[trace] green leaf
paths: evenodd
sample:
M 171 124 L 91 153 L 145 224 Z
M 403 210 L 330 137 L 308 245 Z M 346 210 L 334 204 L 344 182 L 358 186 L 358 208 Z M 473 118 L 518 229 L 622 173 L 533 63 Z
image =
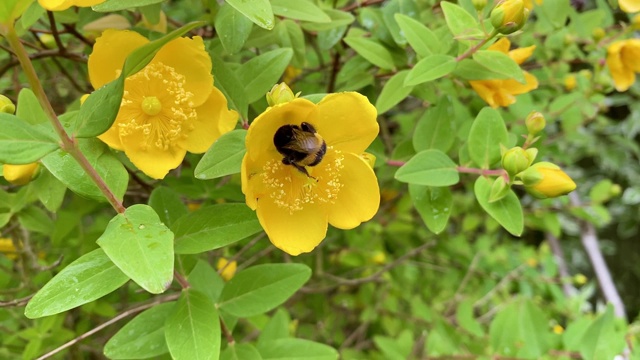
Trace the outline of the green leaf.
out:
M 220 7 L 215 19 L 215 26 L 216 32 L 225 50 L 230 54 L 234 54 L 240 51 L 248 38 L 254 24 L 234 8 L 227 4 L 225 4 Z
M 402 31 L 409 44 L 419 56 L 424 57 L 431 55 L 440 53 L 442 48 L 442 44 L 436 35 L 428 28 L 420 22 L 404 14 L 397 13 L 393 16 L 402 30 Z
M 313 3 L 307 0 L 271 0 L 271 4 L 274 14 L 280 16 L 291 19 L 319 23 L 326 23 L 331 22 L 331 18 L 329 16 Z
M 470 333 L 477 337 L 481 337 L 484 335 L 484 331 L 480 323 L 475 319 L 474 314 L 473 305 L 474 301 L 468 298 L 460 302 L 456 311 L 456 320 L 459 325 Z
M 437 79 L 447 75 L 454 71 L 457 65 L 456 59 L 453 56 L 436 54 L 425 57 L 416 64 L 405 79 L 405 85 L 410 86 L 417 85 Z
M 257 349 L 252 345 L 248 343 L 243 343 L 241 344 L 235 343 L 230 345 L 222 353 L 220 359 L 223 360 L 262 360 L 261 356 Z
M 208 263 L 201 259 L 197 261 L 195 266 L 188 276 L 188 281 L 192 288 L 201 292 L 209 297 L 212 301 L 217 302 L 219 298 L 225 283 L 224 281 L 214 268 Z
M 287 263 L 289 264 L 264 264 L 251 267 L 236 274 L 226 285 L 222 292 L 218 307 L 228 313 L 238 317 L 249 317 L 264 313 L 282 304 L 305 284 L 311 275 L 311 269 L 304 264 Z
M 330 30 L 342 27 L 349 25 L 355 21 L 355 17 L 351 13 L 335 9 L 323 9 L 324 12 L 331 18 L 331 22 L 325 23 L 319 23 L 307 22 L 301 24 L 302 28 L 308 31 L 323 31 Z
M 244 84 L 244 88 L 249 104 L 261 98 L 265 97 L 266 94 L 280 78 L 291 61 L 293 54 L 293 50 L 289 48 L 282 48 L 267 52 L 261 55 L 255 57 L 243 64 L 238 70 L 239 80 Z
M 455 38 L 479 37 L 484 36 L 478 27 L 478 20 L 460 6 L 450 2 L 441 2 L 440 4 L 445 16 L 446 23 Z
M 376 102 L 376 107 L 378 114 L 382 114 L 392 108 L 406 98 L 411 92 L 413 90 L 413 86 L 405 86 L 404 83 L 405 79 L 409 73 L 409 70 L 402 70 L 389 79 L 382 89 L 382 90 Z
M 25 10 L 20 19 L 20 24 L 23 29 L 28 29 L 40 19 L 47 11 L 41 7 L 37 1 L 33 1 L 27 9 Z M 28 0 L 31 1 L 33 0 Z M 23 89 L 24 90 L 27 88 Z
M 466 80 L 491 80 L 507 79 L 512 78 L 506 75 L 493 70 L 482 65 L 476 61 L 471 59 L 464 59 L 459 62 L 456 68 L 453 73 L 456 76 L 458 76 Z
M 271 5 L 268 0 L 226 0 L 226 2 L 259 26 L 270 31 L 274 26 L 274 14 Z
M 109 129 L 115 120 L 119 110 L 124 90 L 124 77 L 120 77 L 110 82 L 92 93 L 81 106 L 76 123 L 75 133 L 77 137 L 94 137 L 103 133 Z
M 502 309 L 493 320 L 490 326 L 490 335 L 492 348 L 499 354 L 511 357 L 529 359 L 539 359 L 547 352 L 550 347 L 548 343 L 548 327 L 546 314 L 536 305 L 530 299 L 518 299 Z
M 35 295 L 28 303 L 25 310 L 25 316 L 32 319 L 60 313 L 98 299 L 121 287 L 129 279 L 107 256 L 102 249 L 97 249 L 82 256 L 67 266 L 57 274 L 41 289 Z
M 456 168 L 457 166 L 446 154 L 438 150 L 431 149 L 420 152 L 414 156 L 396 172 L 395 179 L 399 181 L 414 184 L 428 186 L 449 186 L 458 183 L 459 179 L 459 174 Z
M 609 304 L 606 311 L 595 320 L 591 324 L 584 334 L 577 349 L 585 360 L 611 359 L 615 358 L 618 354 L 622 353 L 626 344 L 624 340 L 625 331 L 616 331 L 614 320 L 613 306 Z
M 248 115 L 248 103 L 243 84 L 233 71 L 228 67 L 220 57 L 210 50 L 208 50 L 211 56 L 213 64 L 214 85 L 225 95 L 229 103 L 230 107 L 238 111 L 243 119 L 247 119 Z
M 492 165 L 496 163 L 501 159 L 500 148 L 500 144 L 507 145 L 508 141 L 508 133 L 504 122 L 498 111 L 489 107 L 485 107 L 480 112 L 472 124 L 468 138 L 468 149 L 470 157 L 476 165 L 484 169 L 488 169 Z
M 278 339 L 287 338 L 291 338 L 290 329 L 290 325 L 291 319 L 287 311 L 282 308 L 279 308 L 264 327 L 261 331 L 258 340 L 258 346 L 271 342 Z
M 165 325 L 165 339 L 173 359 L 210 359 L 215 360 L 219 358 L 221 346 L 221 331 L 217 308 L 211 299 L 197 290 L 189 289 L 183 291 L 179 299 Z
M 97 12 L 109 12 L 130 9 L 137 7 L 145 6 L 155 4 L 163 2 L 165 0 L 109 0 L 97 5 L 93 5 L 92 9 Z
M 41 129 L 41 127 L 33 126 L 13 115 L 4 113 L 0 113 L 0 146 L 0 163 L 12 164 L 16 165 L 32 163 L 39 160 L 43 157 L 59 148 L 57 141 L 48 133 Z
M 440 233 L 446 228 L 453 204 L 453 200 L 451 190 L 447 187 L 432 187 L 413 184 L 409 184 L 409 192 L 414 205 L 416 209 L 425 223 L 429 230 L 436 234 Z
M 128 207 L 124 213 L 116 215 L 109 223 L 97 242 L 113 262 L 134 281 L 144 289 L 151 293 L 158 294 L 164 292 L 171 284 L 173 277 L 174 256 L 173 247 L 173 234 L 160 220 L 155 211 L 149 205 L 137 204 Z
M 118 199 L 121 201 L 128 186 L 128 173 L 120 161 L 114 156 L 106 145 L 96 138 L 89 139 L 78 139 L 79 148 Z M 59 150 L 42 158 L 42 163 L 53 175 L 70 189 L 78 194 L 95 200 L 106 201 L 106 199 L 101 191 L 89 177 L 84 170 L 69 153 Z
M 240 173 L 242 160 L 246 151 L 245 144 L 245 139 L 247 131 L 242 129 L 238 129 L 224 134 L 212 145 L 199 162 L 195 169 L 194 174 L 199 180 L 212 179 L 228 175 Z
M 51 212 L 55 212 L 59 209 L 63 202 L 67 187 L 50 173 L 47 169 L 41 169 L 40 174 L 32 183 L 37 193 L 38 198 L 47 209 Z
M 306 50 L 304 34 L 299 24 L 292 20 L 286 19 L 281 21 L 280 21 L 276 28 L 282 47 L 287 48 L 291 48 L 294 52 L 294 54 L 291 63 L 292 66 L 300 68 L 304 68 L 306 57 Z
M 395 68 L 394 62 L 390 52 L 382 45 L 376 41 L 367 38 L 353 37 L 345 37 L 344 40 L 347 45 L 353 49 L 364 58 L 371 63 L 381 68 L 390 70 Z
M 16 19 L 31 5 L 32 0 L 4 0 L 0 2 L 0 24 L 4 24 L 6 25 L 13 22 Z
M 522 207 L 518 198 L 513 190 L 509 190 L 505 197 L 495 202 L 489 203 L 492 181 L 487 178 L 481 176 L 475 181 L 474 190 L 476 198 L 484 210 L 504 228 L 510 233 L 515 236 L 521 236 L 524 224 Z
M 428 109 L 418 121 L 413 136 L 413 146 L 417 152 L 430 149 L 436 149 L 445 152 L 449 151 L 453 145 L 455 140 L 455 113 L 453 104 L 450 97 L 444 95 L 434 107 Z
M 153 190 L 149 198 L 149 204 L 155 211 L 158 215 L 161 222 L 170 227 L 177 219 L 188 213 L 188 210 L 178 193 L 168 187 L 160 186 Z
M 473 59 L 479 64 L 500 74 L 507 78 L 514 79 L 523 84 L 527 83 L 523 72 L 519 65 L 509 56 L 499 51 L 489 50 L 480 50 L 473 54 Z
M 32 125 L 35 125 L 44 123 L 48 123 L 49 119 L 32 90 L 28 88 L 23 88 L 19 93 L 16 112 L 16 116 L 20 119 Z M 37 2 L 33 4 L 37 4 Z
M 263 360 L 281 360 L 292 359 L 303 360 L 307 359 L 312 360 L 337 360 L 339 356 L 338 352 L 333 348 L 327 345 L 303 339 L 289 338 L 275 340 L 259 345 L 258 348 Z
M 37 232 L 42 234 L 49 235 L 54 225 L 53 221 L 44 210 L 38 207 L 34 206 L 27 206 L 18 213 L 18 220 L 21 226 L 26 229 L 32 232 Z
M 171 313 L 175 305 L 175 302 L 170 302 L 157 305 L 139 314 L 118 331 L 105 345 L 104 350 L 104 354 L 110 359 L 142 359 L 155 357 L 167 353 L 168 349 L 165 341 L 164 326 L 166 320 Z
M 195 254 L 222 247 L 239 241 L 262 230 L 254 211 L 249 208 L 244 204 L 218 204 L 199 209 L 180 218 L 172 227 L 175 234 L 175 251 L 179 254 Z

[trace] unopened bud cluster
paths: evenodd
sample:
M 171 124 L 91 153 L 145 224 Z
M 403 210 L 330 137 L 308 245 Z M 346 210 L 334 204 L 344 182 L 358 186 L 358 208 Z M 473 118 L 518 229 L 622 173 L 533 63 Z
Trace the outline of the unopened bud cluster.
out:
M 490 17 L 492 25 L 500 34 L 507 35 L 519 30 L 525 25 L 530 13 L 529 9 L 526 8 L 523 0 L 500 0 L 491 13 Z

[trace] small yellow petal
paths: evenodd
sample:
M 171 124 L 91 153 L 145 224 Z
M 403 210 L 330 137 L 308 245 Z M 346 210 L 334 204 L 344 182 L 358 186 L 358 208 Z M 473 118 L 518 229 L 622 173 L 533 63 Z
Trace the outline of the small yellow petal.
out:
M 90 81 L 93 87 L 97 89 L 118 77 L 124 64 L 126 58 L 132 51 L 149 42 L 146 38 L 136 32 L 124 30 L 106 30 L 96 41 L 93 50 L 88 60 L 88 65 Z
M 508 38 L 504 37 L 503 37 L 490 46 L 489 46 L 488 50 L 499 51 L 508 55 L 510 47 L 511 44 Z
M 38 0 L 40 5 L 47 10 L 54 11 L 62 11 L 67 9 L 72 6 L 85 7 L 97 5 L 107 0 Z
M 24 185 L 30 182 L 37 170 L 39 166 L 38 162 L 33 163 L 21 165 L 17 165 L 3 164 L 3 177 L 9 182 L 15 185 Z
M 527 83 L 523 84 L 513 79 L 503 80 L 501 87 L 503 89 L 507 92 L 513 95 L 517 95 L 521 94 L 526 93 L 538 87 L 538 82 L 536 77 L 529 73 L 525 71 L 524 74 L 526 82 Z
M 535 45 L 527 47 L 521 48 L 520 48 L 509 51 L 508 55 L 518 64 L 522 64 L 525 61 L 530 57 L 531 57 L 536 47 Z

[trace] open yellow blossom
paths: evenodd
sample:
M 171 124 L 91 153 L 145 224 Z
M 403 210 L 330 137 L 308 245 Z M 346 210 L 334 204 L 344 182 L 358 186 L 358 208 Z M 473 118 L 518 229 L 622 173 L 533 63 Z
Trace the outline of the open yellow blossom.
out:
M 525 71 L 523 71 L 526 82 L 527 83 L 523 84 L 513 79 L 499 80 L 482 80 L 470 81 L 470 85 L 478 94 L 486 102 L 493 108 L 508 106 L 516 102 L 515 95 L 523 94 L 535 89 L 538 87 L 538 82 L 535 76 Z M 489 47 L 488 50 L 499 51 L 509 55 L 517 64 L 521 64 L 532 55 L 536 45 L 509 51 L 510 45 L 510 41 L 506 38 L 502 38 Z
M 248 206 L 256 211 L 260 222 L 273 244 L 291 255 L 312 251 L 325 237 L 329 224 L 341 229 L 351 229 L 372 218 L 378 210 L 380 198 L 379 186 L 374 172 L 368 161 L 361 156 L 378 134 L 379 128 L 376 119 L 376 110 L 366 97 L 354 92 L 328 94 L 317 104 L 302 98 L 296 98 L 288 102 L 274 105 L 255 119 L 249 128 L 246 138 L 246 152 L 242 165 L 242 188 Z M 297 139 L 304 142 L 323 140 L 326 145 L 326 152 L 315 166 L 302 166 L 289 163 L 277 149 L 274 140 L 275 135 L 280 129 L 293 128 L 310 130 L 305 134 L 314 139 Z
M 614 42 L 607 49 L 608 54 L 606 62 L 613 79 L 615 86 L 618 91 L 625 91 L 631 87 L 636 79 L 636 73 L 640 73 L 640 39 L 628 39 Z
M 95 5 L 102 3 L 107 0 L 38 0 L 39 4 L 44 8 L 51 11 L 62 11 L 67 9 L 73 6 L 83 7 L 87 7 Z
M 640 0 L 618 0 L 618 4 L 619 4 L 621 10 L 627 13 L 631 13 L 640 12 Z
M 180 165 L 187 151 L 194 153 L 204 153 L 218 137 L 234 128 L 238 117 L 237 112 L 228 110 L 226 97 L 213 85 L 213 78 L 211 74 L 212 62 L 204 47 L 201 37 L 175 39 L 161 48 L 151 62 L 142 70 L 126 79 L 124 95 L 116 120 L 110 129 L 98 137 L 112 148 L 124 151 L 133 164 L 150 177 L 161 179 L 171 170 Z M 130 31 L 108 30 L 97 40 L 88 63 L 91 84 L 96 89 L 117 78 L 121 72 L 125 59 L 131 52 L 150 41 L 137 33 Z

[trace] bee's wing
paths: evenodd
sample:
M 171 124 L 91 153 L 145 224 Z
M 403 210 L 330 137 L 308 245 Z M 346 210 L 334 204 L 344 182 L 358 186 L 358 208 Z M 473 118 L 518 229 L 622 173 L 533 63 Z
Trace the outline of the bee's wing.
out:
M 315 135 L 315 134 L 295 129 L 293 131 L 293 140 L 283 147 L 297 152 L 306 153 L 312 151 L 318 147 L 318 140 Z

